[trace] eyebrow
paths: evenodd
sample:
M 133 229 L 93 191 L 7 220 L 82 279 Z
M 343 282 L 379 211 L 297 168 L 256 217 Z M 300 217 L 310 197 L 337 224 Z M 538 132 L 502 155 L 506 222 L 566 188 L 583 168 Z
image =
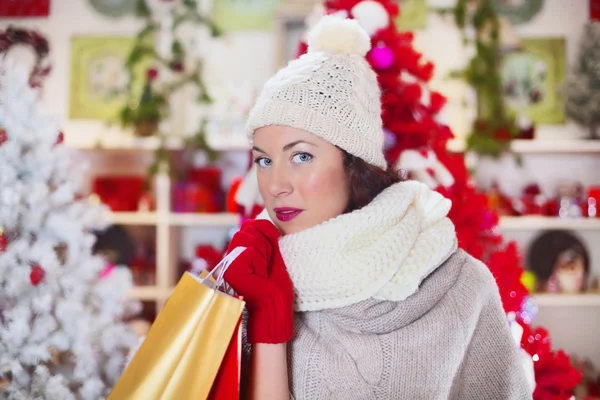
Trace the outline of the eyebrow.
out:
M 302 140 L 298 140 L 287 144 L 283 147 L 283 151 L 285 151 L 289 150 L 295 146 L 299 144 L 303 143 L 317 147 L 318 147 L 316 144 Z M 253 150 L 266 154 L 266 152 L 258 147 L 257 146 L 253 146 Z

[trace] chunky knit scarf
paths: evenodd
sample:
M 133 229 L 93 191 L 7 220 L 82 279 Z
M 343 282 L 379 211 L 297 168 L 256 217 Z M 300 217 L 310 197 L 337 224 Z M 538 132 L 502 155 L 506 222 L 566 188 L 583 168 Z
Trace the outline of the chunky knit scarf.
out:
M 370 298 L 380 300 L 401 301 L 416 292 L 422 280 L 445 261 L 457 248 L 457 241 L 453 223 L 446 217 L 452 203 L 420 182 L 408 181 L 393 185 L 385 190 L 368 205 L 359 210 L 333 218 L 312 228 L 294 234 L 283 236 L 279 242 L 281 252 L 294 286 L 296 311 L 315 311 L 351 305 Z M 264 210 L 257 218 L 270 219 Z

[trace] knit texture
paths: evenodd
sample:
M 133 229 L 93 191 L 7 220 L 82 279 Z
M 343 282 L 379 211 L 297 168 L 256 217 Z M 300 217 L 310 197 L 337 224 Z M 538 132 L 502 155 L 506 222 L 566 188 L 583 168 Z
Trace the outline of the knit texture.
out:
M 370 299 L 342 308 L 295 314 L 294 338 L 288 348 L 289 378 L 292 398 L 296 400 L 370 399 L 374 400 L 421 399 L 504 400 L 531 399 L 532 395 L 503 311 L 497 287 L 493 277 L 485 265 L 459 250 L 424 280 L 418 292 L 399 302 Z M 376 265 L 372 262 L 365 264 L 365 269 Z
M 396 183 L 386 189 L 366 206 L 351 213 L 340 215 L 316 226 L 294 234 L 282 236 L 279 240 L 280 251 L 294 286 L 296 311 L 313 311 L 346 306 L 371 298 L 396 301 L 404 300 L 417 290 L 422 279 L 447 259 L 458 247 L 453 223 L 446 217 L 452 202 L 416 180 Z M 268 212 L 264 211 L 257 218 L 268 218 Z
M 356 21 L 326 15 L 309 33 L 309 51 L 280 70 L 265 85 L 249 115 L 247 126 L 247 133 L 251 144 L 256 129 L 270 125 L 282 125 L 304 130 L 314 134 L 373 165 L 385 169 L 387 165 L 383 152 L 384 138 L 381 115 L 380 91 L 376 75 L 363 56 L 370 48 L 370 38 Z

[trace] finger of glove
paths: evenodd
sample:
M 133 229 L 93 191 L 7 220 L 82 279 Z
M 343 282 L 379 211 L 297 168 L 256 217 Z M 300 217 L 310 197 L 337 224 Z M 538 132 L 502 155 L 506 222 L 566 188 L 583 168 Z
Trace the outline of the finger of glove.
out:
M 281 232 L 279 230 L 271 221 L 262 219 L 257 219 L 244 222 L 241 229 L 243 230 L 248 229 L 252 229 L 257 231 L 270 241 L 271 243 L 277 239 L 281 236 Z
M 266 260 L 269 260 L 271 257 L 272 246 L 270 240 L 254 227 L 250 226 L 236 233 L 232 239 L 232 245 L 235 241 L 236 246 L 252 247 L 256 249 Z

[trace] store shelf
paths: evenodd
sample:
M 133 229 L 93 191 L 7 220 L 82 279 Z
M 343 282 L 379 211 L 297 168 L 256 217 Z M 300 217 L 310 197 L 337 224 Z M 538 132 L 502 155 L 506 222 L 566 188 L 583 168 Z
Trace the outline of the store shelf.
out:
M 123 134 L 86 140 L 77 139 L 67 142 L 66 145 L 72 148 L 80 150 L 130 151 L 154 151 L 159 147 L 160 141 L 158 137 L 152 137 L 142 138 Z M 222 134 L 212 133 L 207 135 L 207 142 L 210 147 L 217 151 L 245 151 L 249 149 L 249 145 L 246 136 L 242 133 L 224 133 Z M 175 151 L 184 149 L 184 140 L 181 138 L 173 138 L 165 140 L 165 148 Z
M 500 228 L 507 230 L 540 230 L 555 229 L 578 230 L 600 230 L 600 218 L 566 218 L 535 216 L 508 217 L 500 217 Z
M 600 307 L 600 294 L 589 294 L 537 294 L 533 295 L 534 302 L 540 307 L 551 306 L 565 306 L 572 307 L 585 306 Z
M 525 140 L 519 139 L 511 141 L 511 150 L 516 153 L 525 154 L 573 154 L 596 153 L 600 153 L 600 141 L 592 140 L 530 140 Z M 465 144 L 464 140 L 453 140 L 448 143 L 447 150 L 454 152 L 465 152 Z
M 170 225 L 187 226 L 234 226 L 240 224 L 240 215 L 229 213 L 171 213 L 169 216 L 169 221 Z
M 108 212 L 107 217 L 108 221 L 113 224 L 124 225 L 155 225 L 157 222 L 157 216 L 155 212 Z
M 134 286 L 130 293 L 130 297 L 135 299 L 144 301 L 153 300 L 162 300 L 165 296 L 166 292 L 160 288 L 156 286 Z
M 588 140 L 514 140 L 511 144 L 511 148 L 514 152 L 521 153 L 600 153 L 600 141 Z

